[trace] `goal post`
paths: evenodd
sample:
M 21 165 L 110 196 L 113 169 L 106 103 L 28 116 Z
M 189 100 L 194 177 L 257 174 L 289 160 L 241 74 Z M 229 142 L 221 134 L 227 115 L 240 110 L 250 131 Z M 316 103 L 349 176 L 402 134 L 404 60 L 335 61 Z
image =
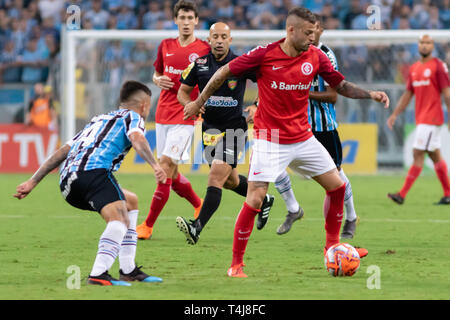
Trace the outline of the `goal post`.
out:
M 96 114 L 108 111 L 117 106 L 116 100 L 118 93 L 117 83 L 133 77 L 133 71 L 141 73 L 145 70 L 130 66 L 126 58 L 122 59 L 119 66 L 110 61 L 117 52 L 110 48 L 112 43 L 127 50 L 129 55 L 134 45 L 139 42 L 145 43 L 150 57 L 155 56 L 157 47 L 162 39 L 178 37 L 178 30 L 64 30 L 62 34 L 61 85 L 61 141 L 69 140 L 83 124 Z M 347 79 L 365 88 L 387 91 L 391 99 L 391 108 L 395 107 L 395 103 L 404 89 L 404 74 L 406 66 L 418 59 L 417 44 L 420 35 L 429 34 L 436 43 L 436 55 L 443 60 L 450 58 L 450 30 L 326 30 L 320 40 L 335 51 L 340 69 Z M 393 132 L 382 131 L 387 116 L 391 111 L 385 112 L 374 103 L 361 100 L 357 101 L 340 97 L 337 104 L 338 122 L 371 122 L 379 125 L 379 162 L 397 163 L 402 161 L 401 154 L 403 127 Z M 241 54 L 259 45 L 267 44 L 285 37 L 285 30 L 232 30 L 231 35 L 233 39 L 232 48 L 237 54 Z M 151 74 L 145 82 L 152 88 L 154 104 L 159 93 L 158 88 L 151 83 Z M 205 41 L 210 33 L 206 30 L 198 30 L 194 34 Z M 404 114 L 404 122 L 411 121 L 411 112 Z M 84 110 L 84 117 L 79 117 L 80 108 Z

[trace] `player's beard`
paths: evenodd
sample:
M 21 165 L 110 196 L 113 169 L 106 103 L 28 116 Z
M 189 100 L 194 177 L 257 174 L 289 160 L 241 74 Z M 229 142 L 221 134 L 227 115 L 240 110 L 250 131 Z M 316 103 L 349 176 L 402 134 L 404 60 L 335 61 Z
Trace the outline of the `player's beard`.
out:
M 419 52 L 419 53 L 422 57 L 423 58 L 428 58 L 431 54 L 433 52 Z

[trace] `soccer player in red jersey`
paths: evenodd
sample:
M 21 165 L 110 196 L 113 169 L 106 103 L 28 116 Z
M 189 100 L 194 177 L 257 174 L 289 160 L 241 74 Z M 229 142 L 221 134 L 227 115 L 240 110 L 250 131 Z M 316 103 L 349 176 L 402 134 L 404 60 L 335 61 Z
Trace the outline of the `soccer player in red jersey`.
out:
M 403 204 L 406 196 L 415 181 L 419 176 L 422 170 L 424 164 L 425 154 L 428 154 L 434 164 L 434 168 L 443 188 L 444 195 L 437 204 L 450 204 L 450 188 L 447 165 L 441 154 L 440 149 L 441 144 L 440 137 L 440 127 L 444 122 L 444 116 L 442 108 L 441 95 L 442 93 L 450 116 L 450 83 L 447 66 L 444 62 L 437 58 L 432 56 L 434 45 L 433 39 L 428 35 L 424 35 L 419 40 L 419 52 L 422 58 L 411 66 L 405 92 L 400 98 L 394 111 L 387 121 L 388 128 L 392 129 L 398 116 L 405 110 L 414 95 L 416 96 L 415 102 L 416 132 L 413 147 L 413 163 L 409 170 L 402 189 L 396 193 L 388 193 L 388 197 L 398 204 Z M 450 119 L 447 127 L 450 131 Z
M 183 106 L 177 101 L 177 93 L 180 86 L 180 76 L 186 67 L 199 57 L 208 53 L 210 48 L 208 43 L 196 38 L 194 34 L 195 27 L 198 23 L 198 13 L 196 4 L 181 0 L 174 6 L 174 20 L 178 27 L 179 37 L 162 40 L 159 46 L 156 60 L 154 64 L 155 70 L 153 81 L 161 90 L 156 112 L 156 135 L 157 153 L 161 166 L 165 171 L 168 178 L 165 183 L 159 183 L 154 193 L 147 218 L 144 222 L 137 227 L 138 239 L 149 239 L 152 234 L 154 224 L 168 200 L 171 188 L 180 196 L 188 200 L 195 209 L 194 216 L 198 215 L 202 205 L 202 201 L 194 191 L 188 179 L 178 172 L 178 163 L 183 160 L 188 160 L 192 137 L 194 130 L 194 119 L 183 119 Z M 198 87 L 192 93 L 192 100 L 198 96 Z
M 254 219 L 259 211 L 270 182 L 274 182 L 279 175 L 288 167 L 317 181 L 326 191 L 324 207 L 326 237 L 325 250 L 339 242 L 339 235 L 343 214 L 345 184 L 340 177 L 332 158 L 320 142 L 313 136 L 308 119 L 308 99 L 311 82 L 316 74 L 322 76 L 327 83 L 341 95 L 356 99 L 371 99 L 389 105 L 389 99 L 385 93 L 364 90 L 351 83 L 344 80 L 344 76 L 334 69 L 330 61 L 321 50 L 311 45 L 314 39 L 316 17 L 306 8 L 294 8 L 288 14 L 286 22 L 286 38 L 265 46 L 260 46 L 235 59 L 217 71 L 197 99 L 185 107 L 185 118 L 197 114 L 207 99 L 228 77 L 240 75 L 250 71 L 256 71 L 259 96 L 259 104 L 254 119 L 254 144 L 250 162 L 248 190 L 246 200 L 236 220 L 233 245 L 233 260 L 227 274 L 231 277 L 246 277 L 243 271 L 243 256 L 254 225 Z

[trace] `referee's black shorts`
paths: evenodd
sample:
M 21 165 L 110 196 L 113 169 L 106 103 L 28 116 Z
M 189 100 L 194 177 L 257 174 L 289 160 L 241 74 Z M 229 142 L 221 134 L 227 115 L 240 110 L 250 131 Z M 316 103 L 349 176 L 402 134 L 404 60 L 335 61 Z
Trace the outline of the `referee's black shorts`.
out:
M 228 164 L 235 169 L 241 156 L 245 150 L 245 146 L 247 142 L 247 134 L 248 127 L 245 118 L 241 118 L 238 122 L 226 129 L 218 129 L 212 126 L 209 126 L 204 123 L 202 128 L 204 156 L 210 167 L 214 159 L 220 160 Z M 215 143 L 211 144 L 210 138 L 205 138 L 212 135 L 217 137 Z
M 69 173 L 68 176 L 63 179 L 60 185 L 60 189 L 63 196 L 68 203 L 73 206 L 80 209 L 100 212 L 104 206 L 110 203 L 121 200 L 125 200 L 124 194 L 112 173 L 105 169 L 95 169 L 93 170 Z
M 342 162 L 342 146 L 340 138 L 336 129 L 331 131 L 325 131 L 321 132 L 317 131 L 313 131 L 313 133 L 316 138 L 327 150 L 335 163 L 337 168 L 340 169 Z

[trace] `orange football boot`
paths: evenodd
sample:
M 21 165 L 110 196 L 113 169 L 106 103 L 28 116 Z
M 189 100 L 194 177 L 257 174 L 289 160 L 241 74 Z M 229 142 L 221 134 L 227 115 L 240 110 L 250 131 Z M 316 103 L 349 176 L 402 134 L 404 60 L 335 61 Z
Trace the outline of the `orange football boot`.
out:
M 136 231 L 138 236 L 138 239 L 146 240 L 151 239 L 152 235 L 153 227 L 148 227 L 144 220 L 144 222 L 136 227 Z
M 242 263 L 239 264 L 235 265 L 234 265 L 229 268 L 227 272 L 227 275 L 230 277 L 242 278 L 246 278 L 248 277 L 243 271 L 243 267 L 246 265 Z

